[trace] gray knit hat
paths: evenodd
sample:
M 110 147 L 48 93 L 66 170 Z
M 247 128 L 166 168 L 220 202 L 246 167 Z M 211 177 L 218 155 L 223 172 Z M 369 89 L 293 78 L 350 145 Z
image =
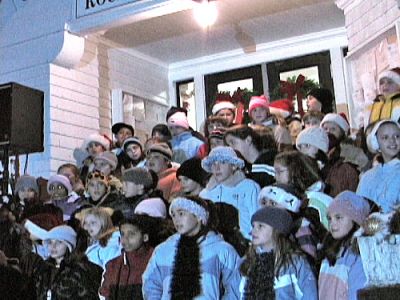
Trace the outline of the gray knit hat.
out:
M 39 188 L 35 177 L 28 175 L 21 175 L 23 176 L 19 177 L 16 183 L 15 188 L 15 193 L 17 193 L 21 190 L 27 188 L 29 188 L 33 190 L 37 193 L 39 192 Z
M 260 209 L 254 213 L 251 219 L 251 223 L 256 222 L 254 221 L 265 223 L 269 225 L 278 231 L 284 234 L 288 234 L 291 229 L 293 220 L 289 212 L 282 208 L 267 206 Z
M 122 179 L 124 181 L 132 182 L 136 184 L 143 184 L 144 188 L 149 188 L 153 186 L 153 178 L 151 174 L 147 169 L 138 167 L 134 167 L 129 169 L 128 169 L 123 172 Z
M 308 144 L 314 146 L 319 149 L 325 153 L 327 153 L 329 148 L 329 139 L 327 133 L 322 128 L 318 127 L 311 127 L 301 131 L 297 137 L 296 142 L 296 146 L 298 150 L 301 144 Z
M 167 143 L 158 143 L 151 145 L 146 154 L 148 155 L 150 153 L 154 152 L 162 154 L 163 156 L 169 160 L 173 159 L 172 158 L 172 154 L 173 154 L 171 149 L 168 145 Z
M 115 170 L 118 164 L 118 160 L 116 154 L 110 151 L 106 151 L 99 154 L 94 158 L 94 162 L 101 160 L 102 160 L 110 164 L 112 168 L 112 170 Z
M 211 167 L 215 162 L 226 163 L 231 164 L 240 168 L 241 170 L 244 166 L 244 161 L 238 157 L 236 153 L 231 147 L 223 146 L 218 146 L 210 151 L 209 155 L 202 160 L 202 166 L 204 170 L 210 173 L 211 173 Z
M 126 139 L 125 139 L 122 146 L 122 148 L 126 153 L 126 147 L 131 144 L 137 144 L 143 151 L 143 144 L 141 142 L 138 137 L 130 137 Z

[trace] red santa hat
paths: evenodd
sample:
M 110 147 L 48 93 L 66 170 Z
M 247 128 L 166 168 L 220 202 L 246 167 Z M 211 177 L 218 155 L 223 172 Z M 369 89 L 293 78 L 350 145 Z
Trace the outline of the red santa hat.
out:
M 281 100 L 276 100 L 270 103 L 269 105 L 270 113 L 276 115 L 284 117 L 282 118 L 286 118 L 288 117 L 293 113 L 294 107 L 292 101 L 288 99 L 279 99 Z
M 221 110 L 224 109 L 231 109 L 229 110 L 235 111 L 235 106 L 232 102 L 228 101 L 220 101 L 216 103 L 215 103 L 212 109 L 212 114 L 215 115 Z
M 266 109 L 270 108 L 269 107 L 269 99 L 264 95 L 260 95 L 262 96 L 253 96 L 250 98 L 249 107 L 249 115 L 251 114 L 252 110 L 253 110 L 258 107 L 263 107 Z

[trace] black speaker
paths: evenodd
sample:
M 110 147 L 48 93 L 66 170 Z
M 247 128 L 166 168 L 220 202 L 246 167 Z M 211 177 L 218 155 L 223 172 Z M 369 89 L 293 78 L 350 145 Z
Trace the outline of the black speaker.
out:
M 43 116 L 44 110 L 44 92 L 12 82 L 11 83 L 0 85 L 0 148 L 4 148 L 8 144 L 10 155 L 31 153 L 44 151 L 43 143 L 44 137 L 43 131 L 44 125 L 44 120 Z

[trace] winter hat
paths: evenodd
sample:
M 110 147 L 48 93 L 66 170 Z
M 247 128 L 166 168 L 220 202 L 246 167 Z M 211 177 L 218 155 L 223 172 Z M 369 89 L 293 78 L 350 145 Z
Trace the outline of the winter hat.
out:
M 296 195 L 295 190 L 288 185 L 284 184 L 277 184 L 275 185 L 267 186 L 261 189 L 258 198 L 258 203 L 263 199 L 267 199 L 271 200 L 275 202 L 284 208 L 292 212 L 297 213 L 299 212 L 302 202 Z
M 235 106 L 232 102 L 228 101 L 222 101 L 215 103 L 212 109 L 212 114 L 215 115 L 221 110 L 225 109 L 229 109 L 233 111 L 235 111 L 236 107 Z
M 39 193 L 39 188 L 35 177 L 31 176 L 26 174 L 27 175 L 22 175 L 22 176 L 18 178 L 15 187 L 15 193 L 17 193 L 21 190 L 27 188 L 29 188 L 33 190 L 37 193 Z
M 202 160 L 202 168 L 206 171 L 210 173 L 211 173 L 211 167 L 213 163 L 217 162 L 224 163 L 228 163 L 238 167 L 238 168 L 242 169 L 244 166 L 244 161 L 238 157 L 236 153 L 231 147 L 223 146 L 218 146 L 210 151 L 209 155 Z
M 50 193 L 50 185 L 55 183 L 59 183 L 65 187 L 67 190 L 69 195 L 72 191 L 72 186 L 69 180 L 66 176 L 58 174 L 54 175 L 52 175 L 49 179 L 47 185 L 47 192 Z
M 183 112 L 187 117 L 187 110 L 185 108 L 173 106 L 167 111 L 166 116 L 166 120 L 167 122 L 169 118 L 174 114 L 178 112 Z
M 328 208 L 333 199 L 332 197 L 324 193 L 316 191 L 307 191 L 306 193 L 308 200 L 308 207 L 315 208 L 313 209 L 317 210 L 319 215 L 320 221 L 324 227 L 328 230 L 329 228 L 329 224 L 328 220 L 327 215 Z
M 291 101 L 288 99 L 282 99 L 280 100 L 276 100 L 270 103 L 269 105 L 270 113 L 276 115 L 284 117 L 282 118 L 286 118 L 288 117 L 293 113 L 294 107 L 292 101 Z
M 138 137 L 130 137 L 126 139 L 125 140 L 123 143 L 122 148 L 126 153 L 126 147 L 131 144 L 137 144 L 141 149 L 142 151 L 143 149 L 143 145 L 139 139 Z
M 324 123 L 329 122 L 335 123 L 336 124 L 347 134 L 350 128 L 349 124 L 348 124 L 347 120 L 340 115 L 335 113 L 328 113 L 328 115 L 327 113 L 321 122 L 320 125 L 321 129 L 322 128 Z
M 44 235 L 41 239 L 45 241 L 50 240 L 58 240 L 64 242 L 67 246 L 70 252 L 76 247 L 76 242 L 77 236 L 76 232 L 72 229 L 72 227 L 65 225 L 61 225 L 53 228 Z
M 97 170 L 94 171 L 89 173 L 87 177 L 86 186 L 87 187 L 90 181 L 95 180 L 99 181 L 105 185 L 107 187 L 109 187 L 110 181 L 110 180 L 109 176 L 104 175 L 103 173 Z
M 318 100 L 321 104 L 321 112 L 326 114 L 332 112 L 332 110 L 333 96 L 330 90 L 325 88 L 313 88 L 307 95 L 312 96 Z
M 389 78 L 390 79 L 398 85 L 400 85 L 400 69 L 398 68 L 392 68 L 394 69 L 386 70 L 384 71 L 379 74 L 378 79 L 378 83 L 381 79 L 385 78 Z
M 83 144 L 83 148 L 86 149 L 88 148 L 89 143 L 94 142 L 101 144 L 106 150 L 108 150 L 110 145 L 110 144 L 109 140 L 102 135 L 101 135 L 97 133 L 92 133 L 85 139 Z
M 118 164 L 118 159 L 114 152 L 108 151 L 106 151 L 101 153 L 94 158 L 94 162 L 102 160 L 110 164 L 113 171 L 114 170 L 115 170 Z
M 293 220 L 289 212 L 282 208 L 274 207 L 270 206 L 266 206 L 256 211 L 253 215 L 251 219 L 251 223 L 255 222 L 255 221 L 267 224 L 269 225 L 278 231 L 284 234 L 288 234 L 291 229 Z
M 173 199 L 169 208 L 169 213 L 171 216 L 172 212 L 172 208 L 179 208 L 189 212 L 193 214 L 198 218 L 200 219 L 203 225 L 206 225 L 208 221 L 209 215 L 208 207 L 207 206 L 206 202 L 202 199 L 198 197 L 178 197 L 174 199 Z
M 149 170 L 148 170 L 144 168 L 137 167 L 133 167 L 128 169 L 123 172 L 122 176 L 122 180 L 125 181 L 132 182 L 136 184 L 143 184 L 144 188 L 147 189 L 153 186 L 153 178 Z
M 264 95 L 260 95 L 262 96 L 253 96 L 250 98 L 248 114 L 249 113 L 250 116 L 252 111 L 253 110 L 258 107 L 263 107 L 266 109 L 270 108 L 269 107 L 269 99 Z
M 161 198 L 150 198 L 142 201 L 137 205 L 134 211 L 135 214 L 142 215 L 147 215 L 152 217 L 161 218 L 165 219 L 167 215 L 166 210 L 166 206 L 164 202 Z
M 134 133 L 134 128 L 130 125 L 126 123 L 120 122 L 119 123 L 115 123 L 112 127 L 112 133 L 116 135 L 121 130 L 119 129 L 126 128 L 131 131 L 133 137 Z
M 201 165 L 201 159 L 197 157 L 193 157 L 193 158 L 188 159 L 181 164 L 176 173 L 176 177 L 183 176 L 189 178 L 198 183 L 202 186 L 205 186 L 205 181 L 208 177 L 208 173 L 204 171 L 204 170 Z
M 317 148 L 326 153 L 328 152 L 329 144 L 329 139 L 327 133 L 322 128 L 318 127 L 313 127 L 302 130 L 297 137 L 296 142 L 296 148 L 299 149 L 299 145 L 304 144 L 309 144 L 316 147 Z
M 374 125 L 374 126 L 370 133 L 367 137 L 366 140 L 368 148 L 371 153 L 377 153 L 379 150 L 379 145 L 377 137 L 377 132 L 382 125 L 388 123 L 393 124 L 399 128 L 400 128 L 400 126 L 397 122 L 390 120 L 382 120 L 378 122 Z
M 187 129 L 189 129 L 189 125 L 186 114 L 183 112 L 176 112 L 175 114 L 171 115 L 167 122 L 169 127 L 175 126 L 180 127 Z
M 370 207 L 368 202 L 362 197 L 351 191 L 343 191 L 335 197 L 331 203 L 328 208 L 328 213 L 340 213 L 345 215 L 356 223 L 361 226 L 364 221 L 368 216 L 370 212 Z
M 163 156 L 169 160 L 171 160 L 172 156 L 172 151 L 170 147 L 169 147 L 167 143 L 157 143 L 150 146 L 147 152 L 147 156 L 150 153 L 154 152 L 162 154 Z

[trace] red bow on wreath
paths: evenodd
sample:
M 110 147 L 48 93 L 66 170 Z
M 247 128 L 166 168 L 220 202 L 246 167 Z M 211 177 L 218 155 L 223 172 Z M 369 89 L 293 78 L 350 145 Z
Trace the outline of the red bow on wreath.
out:
M 296 95 L 297 100 L 298 112 L 302 117 L 304 114 L 302 102 L 303 98 L 303 95 L 302 88 L 306 77 L 300 74 L 297 78 L 295 83 L 287 81 L 280 81 L 280 87 L 281 93 L 286 94 L 287 94 L 287 98 L 292 101 L 294 100 L 294 96 Z

